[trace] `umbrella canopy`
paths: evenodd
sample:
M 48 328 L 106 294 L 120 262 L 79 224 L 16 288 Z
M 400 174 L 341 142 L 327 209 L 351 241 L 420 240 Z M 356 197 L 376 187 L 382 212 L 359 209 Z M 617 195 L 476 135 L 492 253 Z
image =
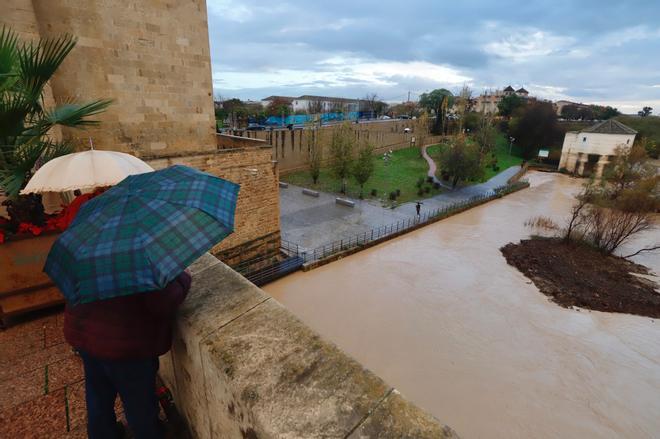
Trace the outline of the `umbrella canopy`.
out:
M 44 269 L 71 304 L 83 303 L 160 289 L 182 272 L 185 268 L 232 232 L 239 185 L 188 167 L 178 165 L 159 171 L 131 176 L 101 195 L 85 203 L 70 226 L 55 242 L 48 256 Z
M 129 154 L 112 151 L 89 150 L 83 152 L 68 154 L 51 160 L 38 169 L 21 193 L 22 194 L 52 192 L 60 192 L 92 189 L 99 187 L 115 185 L 128 176 L 153 171 L 152 167 L 136 157 Z

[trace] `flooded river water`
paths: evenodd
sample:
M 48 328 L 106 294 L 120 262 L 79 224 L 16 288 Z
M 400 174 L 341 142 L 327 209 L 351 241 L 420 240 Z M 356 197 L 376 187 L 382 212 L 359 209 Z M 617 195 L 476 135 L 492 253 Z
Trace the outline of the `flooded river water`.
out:
M 308 324 L 465 438 L 660 438 L 660 321 L 636 316 L 564 309 L 548 301 L 527 278 L 506 263 L 498 248 L 530 235 L 522 223 L 531 216 L 546 215 L 560 219 L 567 213 L 580 181 L 556 174 L 531 173 L 529 177 L 532 187 L 307 273 L 297 273 L 267 286 L 266 290 Z M 647 253 L 636 260 L 660 273 L 660 257 Z M 642 237 L 636 244 L 660 240 L 658 232 Z

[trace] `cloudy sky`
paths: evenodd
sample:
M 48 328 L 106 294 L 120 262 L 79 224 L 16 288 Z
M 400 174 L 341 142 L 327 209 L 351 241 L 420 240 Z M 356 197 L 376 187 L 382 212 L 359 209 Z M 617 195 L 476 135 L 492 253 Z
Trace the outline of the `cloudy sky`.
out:
M 378 0 L 291 1 L 283 0 L 207 0 L 215 94 L 225 98 L 260 99 L 272 94 L 287 95 L 316 94 L 357 98 L 373 92 L 386 101 L 405 101 L 409 90 L 413 99 L 423 92 L 441 87 L 456 91 L 466 83 L 477 93 L 510 85 L 523 86 L 534 95 L 549 99 L 568 99 L 580 102 L 614 105 L 624 112 L 635 112 L 644 105 L 655 107 L 660 114 L 660 0 L 529 0 L 523 1 L 501 0 Z

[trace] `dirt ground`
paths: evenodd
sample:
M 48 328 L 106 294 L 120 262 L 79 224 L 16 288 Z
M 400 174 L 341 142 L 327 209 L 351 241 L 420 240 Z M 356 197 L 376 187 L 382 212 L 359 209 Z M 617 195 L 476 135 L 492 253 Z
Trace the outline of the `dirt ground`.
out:
M 510 243 L 500 249 L 509 264 L 517 268 L 535 283 L 541 292 L 548 296 L 555 302 L 564 307 L 577 307 L 600 311 L 632 314 L 656 318 L 660 318 L 660 293 L 656 292 L 657 284 L 633 274 L 650 274 L 647 268 L 619 257 L 607 256 L 589 247 L 575 244 L 565 244 L 558 239 L 535 238 L 521 241 L 517 244 Z

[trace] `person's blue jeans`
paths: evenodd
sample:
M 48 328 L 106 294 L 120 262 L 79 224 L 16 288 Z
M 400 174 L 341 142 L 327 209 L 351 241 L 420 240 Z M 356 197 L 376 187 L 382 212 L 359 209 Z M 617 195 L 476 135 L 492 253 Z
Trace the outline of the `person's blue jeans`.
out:
M 159 410 L 157 398 L 155 392 L 155 380 L 158 367 L 158 358 L 135 360 L 105 360 L 94 357 L 84 352 L 80 352 L 84 366 L 86 382 L 86 400 L 88 416 L 88 435 L 90 439 L 96 439 L 117 438 L 117 428 L 114 407 L 117 394 L 119 394 L 124 408 L 124 412 L 130 428 L 137 439 L 163 438 L 163 434 L 158 417 Z

